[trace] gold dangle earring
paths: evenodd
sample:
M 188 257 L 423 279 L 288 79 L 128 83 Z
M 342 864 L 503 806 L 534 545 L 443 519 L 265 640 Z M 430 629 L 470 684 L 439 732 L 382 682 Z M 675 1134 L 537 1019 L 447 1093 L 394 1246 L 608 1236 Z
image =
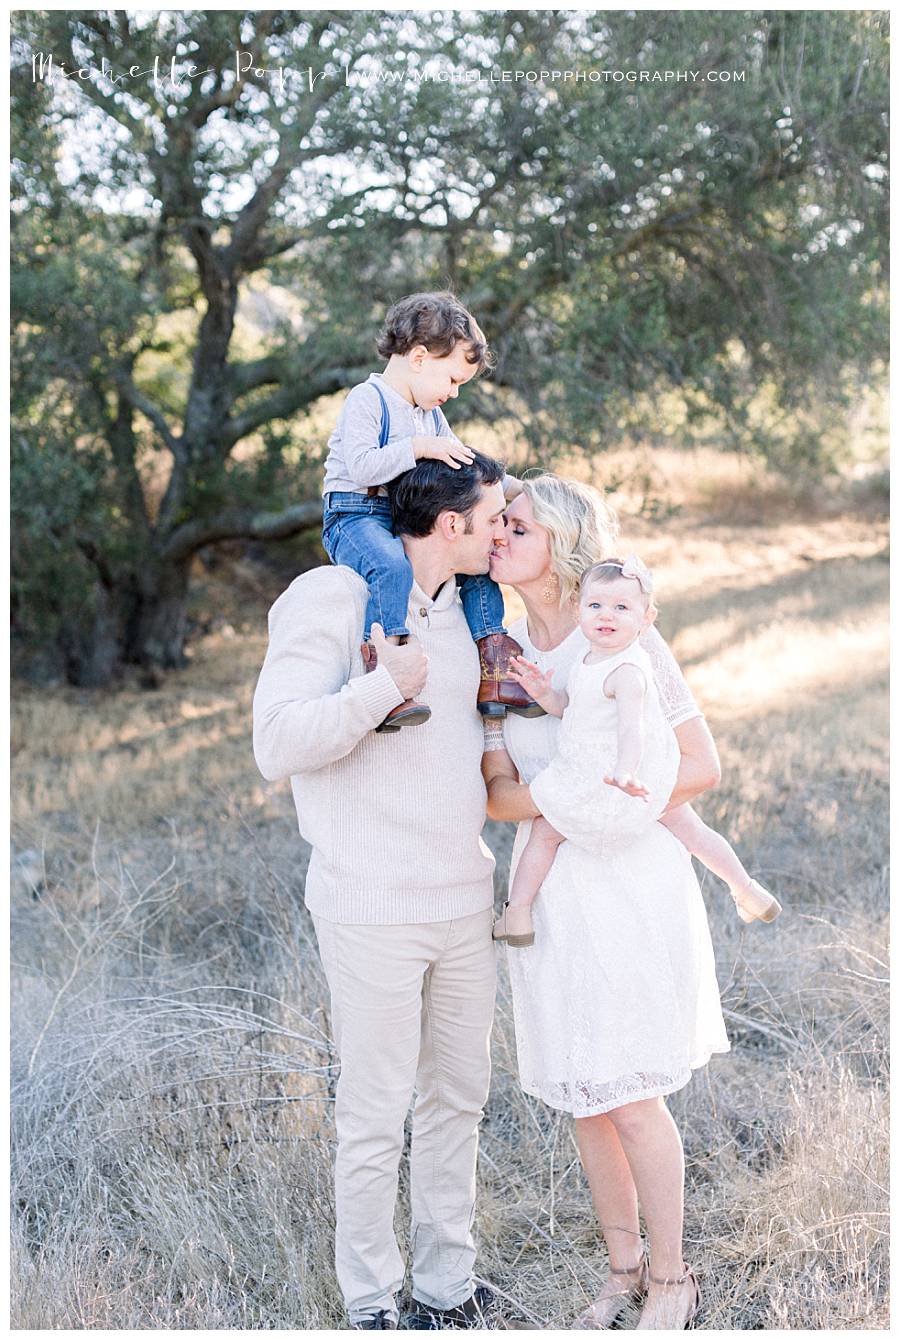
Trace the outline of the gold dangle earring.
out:
M 560 590 L 560 581 L 558 575 L 550 568 L 545 583 L 542 589 L 542 598 L 545 603 L 558 603 Z

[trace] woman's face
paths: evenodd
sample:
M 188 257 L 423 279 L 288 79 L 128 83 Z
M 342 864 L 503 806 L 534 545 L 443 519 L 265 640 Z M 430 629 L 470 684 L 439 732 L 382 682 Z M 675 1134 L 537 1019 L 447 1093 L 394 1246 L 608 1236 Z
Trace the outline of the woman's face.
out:
M 490 575 L 494 580 L 513 586 L 525 585 L 546 578 L 551 560 L 548 531 L 535 521 L 530 501 L 525 494 L 520 494 L 506 509 L 507 524 L 505 528 L 503 541 L 492 550 L 490 558 Z

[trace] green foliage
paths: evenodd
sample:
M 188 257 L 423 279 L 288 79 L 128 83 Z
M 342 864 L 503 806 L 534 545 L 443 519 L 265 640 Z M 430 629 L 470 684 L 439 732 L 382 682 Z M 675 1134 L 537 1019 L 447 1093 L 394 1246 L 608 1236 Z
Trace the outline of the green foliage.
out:
M 296 501 L 309 476 L 303 413 L 372 367 L 374 335 L 387 305 L 412 288 L 451 285 L 472 306 L 499 355 L 495 376 L 468 393 L 468 412 L 494 420 L 516 413 L 536 462 L 577 445 L 592 453 L 647 431 L 647 405 L 676 391 L 684 407 L 681 440 L 713 423 L 723 447 L 761 453 L 785 471 L 827 467 L 826 426 L 860 386 L 881 375 L 886 354 L 888 16 L 860 11 L 716 11 L 600 11 L 322 11 L 15 11 L 13 18 L 12 133 L 14 368 L 13 431 L 36 455 L 15 471 L 19 527 L 38 545 L 45 520 L 38 460 L 53 491 L 66 454 L 91 496 L 58 488 L 60 560 L 81 571 L 87 551 L 128 580 L 186 524 Z M 155 56 L 202 73 L 158 88 L 151 78 L 32 81 L 31 57 L 40 50 L 73 67 L 151 70 Z M 594 79 L 502 80 L 499 71 L 594 71 Z M 253 51 L 255 72 L 236 83 L 237 51 Z M 52 413 L 58 416 L 52 448 L 34 427 Z M 487 76 L 475 83 L 436 76 L 476 70 Z M 650 78 L 664 70 L 695 72 L 683 80 Z M 717 70 L 742 76 L 715 83 Z

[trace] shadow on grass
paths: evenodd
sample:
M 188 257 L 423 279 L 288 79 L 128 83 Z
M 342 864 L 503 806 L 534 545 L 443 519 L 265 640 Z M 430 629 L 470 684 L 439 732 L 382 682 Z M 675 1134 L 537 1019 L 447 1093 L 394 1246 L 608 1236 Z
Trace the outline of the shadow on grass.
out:
M 769 581 L 747 586 L 737 582 L 721 582 L 712 596 L 707 589 L 697 587 L 696 594 L 664 600 L 660 628 L 667 640 L 672 640 L 682 630 L 719 618 L 727 617 L 729 621 L 721 636 L 698 652 L 679 657 L 682 668 L 686 670 L 712 660 L 741 641 L 758 633 L 761 625 L 768 625 L 787 614 L 809 623 L 847 623 L 886 602 L 888 594 L 888 554 L 886 550 L 872 557 L 844 556 L 820 560 L 808 570 L 791 571 Z

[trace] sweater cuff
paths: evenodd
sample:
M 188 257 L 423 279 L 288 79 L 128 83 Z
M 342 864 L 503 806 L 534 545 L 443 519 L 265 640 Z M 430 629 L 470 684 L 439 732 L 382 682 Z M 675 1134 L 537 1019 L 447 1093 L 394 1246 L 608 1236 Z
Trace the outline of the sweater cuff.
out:
M 391 710 L 403 702 L 404 698 L 384 665 L 377 665 L 375 670 L 355 678 L 351 682 L 371 714 L 373 726 L 379 725 Z

